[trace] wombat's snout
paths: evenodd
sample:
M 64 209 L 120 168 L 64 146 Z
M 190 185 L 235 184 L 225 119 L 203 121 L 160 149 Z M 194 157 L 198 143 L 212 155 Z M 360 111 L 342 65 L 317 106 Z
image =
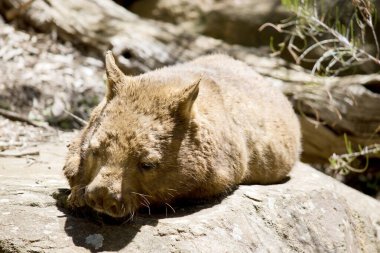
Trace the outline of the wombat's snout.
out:
M 116 217 L 123 216 L 122 203 L 121 198 L 118 194 L 110 192 L 108 188 L 104 186 L 105 187 L 88 187 L 85 192 L 85 200 L 88 205 L 98 211 L 106 213 L 111 216 Z

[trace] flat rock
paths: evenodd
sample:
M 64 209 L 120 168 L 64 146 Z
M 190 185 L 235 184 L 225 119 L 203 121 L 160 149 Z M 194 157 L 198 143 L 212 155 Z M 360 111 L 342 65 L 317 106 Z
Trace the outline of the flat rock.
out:
M 85 215 L 74 215 L 63 208 L 57 207 L 55 196 L 56 191 L 63 193 L 69 188 L 62 171 L 66 149 L 65 145 L 72 136 L 71 134 L 59 134 L 55 139 L 38 145 L 39 156 L 15 158 L 9 157 L 0 158 L 0 252 L 108 252 L 112 251 L 129 252 L 380 252 L 380 202 L 346 186 L 300 162 L 292 172 L 288 181 L 282 184 L 263 186 L 259 185 L 241 186 L 231 194 L 221 199 L 206 202 L 175 206 L 175 213 L 169 208 L 163 213 L 152 211 L 151 215 L 144 213 L 136 215 L 133 219 L 122 223 L 116 222 L 99 222 Z

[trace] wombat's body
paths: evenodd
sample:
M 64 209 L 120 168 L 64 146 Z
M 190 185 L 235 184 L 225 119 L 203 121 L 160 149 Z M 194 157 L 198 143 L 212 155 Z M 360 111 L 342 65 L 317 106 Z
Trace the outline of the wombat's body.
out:
M 296 116 L 287 100 L 279 90 L 265 83 L 263 78 L 243 63 L 221 55 L 206 56 L 185 64 L 164 68 L 134 77 L 124 76 L 114 63 L 112 54 L 108 53 L 106 58 L 108 81 L 108 91 L 105 99 L 93 112 L 88 125 L 71 145 L 69 149 L 69 154 L 64 170 L 72 188 L 69 200 L 73 206 L 80 206 L 86 203 L 97 210 L 116 217 L 124 216 L 142 206 L 152 203 L 166 203 L 179 198 L 206 198 L 226 192 L 239 184 L 262 184 L 275 183 L 284 179 L 298 159 L 300 151 L 300 127 Z

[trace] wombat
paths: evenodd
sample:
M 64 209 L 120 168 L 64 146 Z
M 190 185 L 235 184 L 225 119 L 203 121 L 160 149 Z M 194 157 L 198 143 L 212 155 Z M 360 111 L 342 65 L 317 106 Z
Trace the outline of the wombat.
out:
M 299 122 L 288 100 L 279 90 L 265 82 L 263 78 L 244 63 L 223 55 L 213 55 L 201 57 L 190 62 L 160 69 L 133 77 L 124 75 L 117 66 L 111 52 L 106 52 L 107 91 L 104 99 L 93 111 L 87 125 L 70 145 L 64 171 L 72 190 L 68 200 L 70 205 L 76 207 L 87 205 L 98 211 L 114 217 L 122 217 L 134 212 L 139 208 L 151 204 L 169 203 L 179 199 L 203 199 L 230 192 L 237 184 L 272 184 L 283 180 L 299 158 L 301 147 Z

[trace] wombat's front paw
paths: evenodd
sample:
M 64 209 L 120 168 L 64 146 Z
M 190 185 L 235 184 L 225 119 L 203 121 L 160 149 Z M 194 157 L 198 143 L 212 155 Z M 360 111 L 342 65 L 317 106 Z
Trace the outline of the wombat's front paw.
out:
M 76 208 L 85 206 L 84 194 L 85 188 L 84 186 L 74 186 L 71 190 L 71 192 L 67 200 L 68 206 L 71 208 Z

